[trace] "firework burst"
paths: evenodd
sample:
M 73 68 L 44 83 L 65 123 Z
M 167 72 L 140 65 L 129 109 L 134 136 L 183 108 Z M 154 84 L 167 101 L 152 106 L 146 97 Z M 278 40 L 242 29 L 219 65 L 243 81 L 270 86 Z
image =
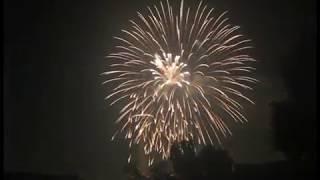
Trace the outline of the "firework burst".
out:
M 112 138 L 121 133 L 129 142 L 129 147 L 140 142 L 143 146 L 145 154 L 150 156 L 149 163 L 152 163 L 152 155 L 159 154 L 165 159 L 169 157 L 171 145 L 176 142 L 186 141 L 193 141 L 199 144 L 210 144 L 221 143 L 220 138 L 225 137 L 232 134 L 227 124 L 227 119 L 232 119 L 236 122 L 243 122 L 248 121 L 241 112 L 243 108 L 240 102 L 244 100 L 254 103 L 242 93 L 252 89 L 249 85 L 258 81 L 250 76 L 254 69 L 250 64 L 255 60 L 247 54 L 247 50 L 251 48 L 250 41 L 238 33 L 239 26 L 230 25 L 225 17 L 226 12 L 219 15 L 214 15 L 213 11 L 201 2 L 195 9 L 185 8 L 183 0 L 176 12 L 168 1 L 164 3 L 160 2 L 159 6 L 148 7 L 148 15 L 144 16 L 138 12 L 138 21 L 130 20 L 131 25 L 129 30 L 122 30 L 123 36 L 114 38 L 119 41 L 116 52 L 112 53 L 107 56 L 112 61 L 111 70 L 101 74 L 109 76 L 108 80 L 104 82 L 114 86 L 113 92 L 105 98 L 110 99 L 112 105 L 121 101 L 125 103 L 120 111 L 120 115 L 116 122 L 120 126 Z

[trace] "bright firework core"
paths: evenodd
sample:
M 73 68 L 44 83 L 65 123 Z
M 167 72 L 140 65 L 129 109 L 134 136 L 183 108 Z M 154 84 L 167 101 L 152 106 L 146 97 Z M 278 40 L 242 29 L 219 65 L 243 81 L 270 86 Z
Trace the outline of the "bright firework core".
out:
M 155 54 L 155 59 L 150 63 L 155 65 L 157 69 L 150 69 L 154 77 L 154 79 L 162 79 L 164 83 L 159 87 L 161 88 L 166 85 L 177 85 L 182 88 L 183 84 L 190 84 L 188 80 L 189 75 L 191 74 L 189 72 L 185 70 L 186 64 L 178 61 L 180 61 L 180 56 L 174 56 L 173 57 L 171 53 L 165 54 L 163 52 L 163 58 L 161 57 L 157 54 Z

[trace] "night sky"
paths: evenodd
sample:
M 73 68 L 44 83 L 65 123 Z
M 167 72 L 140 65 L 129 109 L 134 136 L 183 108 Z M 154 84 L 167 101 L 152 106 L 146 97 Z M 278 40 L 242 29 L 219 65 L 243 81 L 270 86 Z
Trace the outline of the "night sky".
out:
M 111 52 L 116 41 L 111 37 L 121 34 L 119 30 L 129 25 L 128 19 L 136 18 L 136 11 L 143 10 L 146 6 L 159 2 L 143 0 L 135 1 L 130 0 L 102 1 L 26 1 L 6 0 L 4 6 L 4 168 L 7 172 L 30 172 L 50 174 L 75 174 L 86 180 L 119 179 L 124 178 L 122 171 L 128 155 L 127 144 L 121 140 L 110 142 L 112 134 L 116 127 L 113 123 L 117 116 L 118 107 L 111 108 L 104 99 L 107 94 L 108 87 L 100 84 L 106 79 L 98 75 L 106 69 L 106 60 L 104 56 Z M 296 86 L 306 93 L 306 98 L 314 99 L 315 91 L 315 72 L 316 10 L 315 0 L 303 1 L 277 0 L 260 1 L 252 0 L 207 0 L 208 7 L 214 7 L 219 13 L 229 9 L 228 16 L 233 24 L 242 26 L 241 32 L 253 41 L 255 48 L 252 55 L 258 60 L 256 76 L 261 82 L 255 87 L 256 91 L 251 96 L 257 105 L 248 105 L 246 111 L 249 123 L 232 127 L 235 135 L 227 140 L 226 145 L 237 163 L 260 163 L 282 159 L 284 155 L 275 151 L 272 144 L 271 111 L 270 102 L 287 99 L 290 91 L 283 74 L 288 63 L 300 68 Z

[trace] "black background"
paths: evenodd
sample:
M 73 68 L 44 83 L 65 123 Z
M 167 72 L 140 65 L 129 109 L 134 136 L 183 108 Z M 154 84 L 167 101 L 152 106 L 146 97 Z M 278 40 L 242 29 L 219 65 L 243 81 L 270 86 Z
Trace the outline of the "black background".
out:
M 4 170 L 10 172 L 29 172 L 53 174 L 74 174 L 86 179 L 123 179 L 122 169 L 127 159 L 127 145 L 124 141 L 109 142 L 115 128 L 113 123 L 117 115 L 117 108 L 111 108 L 103 99 L 107 94 L 108 87 L 100 85 L 104 78 L 98 75 L 106 69 L 105 57 L 115 44 L 112 36 L 119 35 L 120 29 L 129 25 L 128 19 L 136 17 L 136 12 L 144 9 L 148 5 L 159 2 L 145 0 L 133 1 L 127 0 L 105 1 L 29 1 L 5 0 L 4 6 Z M 270 0 L 266 1 L 246 0 L 208 0 L 207 4 L 220 12 L 227 10 L 232 23 L 240 25 L 244 34 L 254 41 L 255 47 L 253 56 L 258 60 L 256 77 L 262 82 L 256 87 L 254 98 L 257 105 L 248 109 L 249 124 L 245 126 L 236 127 L 234 135 L 227 145 L 237 162 L 259 163 L 280 158 L 272 148 L 272 129 L 270 125 L 271 113 L 269 102 L 286 99 L 292 90 L 299 91 L 306 101 L 315 104 L 315 81 L 316 5 L 315 0 L 294 1 L 288 0 Z M 284 75 L 288 67 L 296 70 L 294 74 Z

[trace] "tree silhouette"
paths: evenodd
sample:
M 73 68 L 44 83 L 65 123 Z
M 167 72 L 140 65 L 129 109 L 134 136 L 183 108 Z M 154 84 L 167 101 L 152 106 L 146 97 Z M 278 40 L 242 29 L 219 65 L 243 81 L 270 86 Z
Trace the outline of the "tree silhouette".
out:
M 128 180 L 146 180 L 147 178 L 143 176 L 137 167 L 136 164 L 132 163 L 128 163 L 130 164 L 126 164 L 126 165 L 123 170 L 124 170 L 124 172 L 126 175 Z
M 301 114 L 297 105 L 293 102 L 285 101 L 286 102 L 274 103 L 272 105 L 274 109 L 272 125 L 274 129 L 274 144 L 276 149 L 283 152 L 286 155 L 287 159 L 295 161 L 301 159 L 303 150 L 303 144 L 304 138 L 303 129 L 301 128 L 302 124 L 300 121 L 302 120 Z
M 306 162 L 303 166 L 309 165 L 314 166 L 315 162 L 316 137 L 315 135 L 316 129 L 315 125 L 316 115 L 316 100 L 315 71 L 316 73 L 315 64 L 316 57 L 315 54 L 316 51 L 315 46 L 315 30 L 307 24 L 304 24 L 304 31 L 301 32 L 300 36 L 300 40 L 296 47 L 285 60 L 282 65 L 281 70 L 288 93 L 288 100 L 281 102 L 275 102 L 271 104 L 273 108 L 273 116 L 272 125 L 274 129 L 274 140 L 276 149 L 283 152 L 287 156 L 288 160 L 294 161 L 302 161 Z M 296 163 L 301 164 L 301 162 Z
M 181 178 L 186 180 L 193 179 L 198 179 L 199 172 L 196 159 L 196 155 L 194 149 L 194 144 L 191 142 L 184 141 L 173 145 L 171 148 L 170 158 L 172 162 L 174 170 L 177 176 Z
M 151 167 L 151 176 L 153 180 L 168 180 L 169 178 L 173 173 L 172 165 L 171 165 L 170 161 L 166 160 L 163 160 L 155 164 Z
M 200 167 L 201 167 L 204 178 L 207 179 L 228 180 L 232 178 L 232 175 L 233 161 L 226 150 L 218 149 L 214 147 L 210 146 L 206 146 L 199 154 Z

